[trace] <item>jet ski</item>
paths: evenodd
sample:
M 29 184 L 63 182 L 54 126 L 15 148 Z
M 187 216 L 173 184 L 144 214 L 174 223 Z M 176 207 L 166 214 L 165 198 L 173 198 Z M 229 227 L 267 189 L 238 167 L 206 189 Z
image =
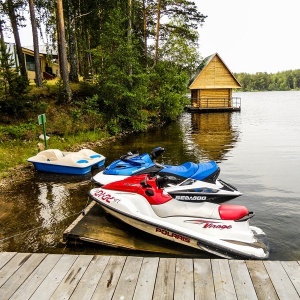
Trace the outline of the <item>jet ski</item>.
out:
M 152 177 L 148 174 L 142 174 L 129 177 L 123 180 L 110 183 L 104 186 L 92 189 L 89 193 L 92 199 L 96 201 L 107 213 L 128 224 L 143 231 L 162 238 L 214 254 L 218 256 L 226 258 L 259 259 L 267 259 L 269 254 L 268 248 L 264 241 L 265 237 L 264 233 L 260 228 L 249 225 L 249 221 L 255 215 L 244 206 L 224 204 L 219 204 L 207 202 L 198 203 L 177 201 L 159 185 L 159 178 L 156 176 Z
M 116 181 L 121 180 L 133 175 L 146 174 L 157 174 L 161 177 L 166 177 L 164 188 L 174 199 L 181 201 L 201 202 L 206 201 L 218 203 L 227 201 L 242 195 L 242 193 L 235 187 L 218 178 L 220 169 L 215 161 L 210 161 L 197 164 L 192 162 L 186 162 L 180 165 L 161 165 L 154 160 L 161 155 L 166 149 L 157 146 L 150 154 L 146 153 L 141 154 L 129 152 L 113 162 L 102 171 L 98 173 L 93 177 L 93 181 L 100 185 L 104 185 Z

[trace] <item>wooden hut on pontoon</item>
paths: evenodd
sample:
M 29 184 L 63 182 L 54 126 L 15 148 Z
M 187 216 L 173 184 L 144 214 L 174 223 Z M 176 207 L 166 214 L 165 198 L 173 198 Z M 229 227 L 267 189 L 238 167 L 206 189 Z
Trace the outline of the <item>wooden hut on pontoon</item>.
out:
M 191 104 L 187 108 L 188 111 L 199 112 L 212 112 L 235 111 L 241 111 L 241 98 L 232 96 L 232 90 L 241 88 L 240 84 L 221 58 L 218 53 L 212 55 L 205 58 L 200 65 L 195 75 L 191 80 L 189 86 L 191 93 Z

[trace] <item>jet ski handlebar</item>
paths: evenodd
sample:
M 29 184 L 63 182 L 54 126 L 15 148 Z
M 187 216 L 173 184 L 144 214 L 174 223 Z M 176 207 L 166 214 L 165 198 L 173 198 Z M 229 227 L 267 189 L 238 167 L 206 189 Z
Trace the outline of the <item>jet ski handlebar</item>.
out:
M 165 149 L 162 147 L 157 147 L 153 149 L 149 156 L 151 156 L 149 157 L 153 160 L 160 156 L 164 153 Z
M 174 176 L 167 175 L 162 177 L 158 176 L 156 180 L 158 187 L 161 188 L 165 187 L 168 183 L 170 183 L 179 184 L 177 183 L 181 181 L 180 180 Z
M 129 163 L 133 165 L 139 166 L 142 165 L 143 162 L 139 162 L 138 160 L 132 160 L 140 155 L 139 154 L 138 152 L 129 152 L 126 154 L 121 156 L 120 159 L 122 161 Z
M 119 159 L 125 162 L 127 162 L 134 165 L 138 165 L 138 166 L 143 164 L 143 162 L 135 159 L 136 158 L 140 155 L 138 151 L 135 151 L 133 152 L 130 151 L 123 155 Z M 150 159 L 154 162 L 154 161 L 157 157 L 161 156 L 165 149 L 161 147 L 155 147 L 149 155 Z M 158 166 L 161 167 L 161 165 Z M 155 163 L 158 165 L 156 162 Z
M 149 178 L 154 177 L 156 177 L 156 183 L 159 188 L 162 188 L 166 186 L 166 184 L 171 183 L 178 183 L 179 179 L 174 176 L 166 176 L 160 177 L 162 176 L 156 176 L 156 174 L 150 174 L 147 176 L 146 175 L 145 179 L 140 182 L 140 184 L 143 188 L 147 188 L 152 186 L 150 185 L 149 185 L 147 181 L 149 175 L 149 177 Z
M 127 152 L 126 154 L 121 156 L 120 159 L 126 161 L 138 156 L 139 156 L 139 153 L 137 152 Z

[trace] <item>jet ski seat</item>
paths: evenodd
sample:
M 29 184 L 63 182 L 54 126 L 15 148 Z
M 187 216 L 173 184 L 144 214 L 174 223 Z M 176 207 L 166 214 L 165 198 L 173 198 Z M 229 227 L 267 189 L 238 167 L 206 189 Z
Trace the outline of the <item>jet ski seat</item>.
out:
M 213 203 L 208 202 L 198 203 L 187 202 L 179 201 L 173 199 L 169 201 L 162 204 L 156 205 L 152 205 L 152 209 L 158 216 L 162 218 L 173 217 L 194 217 L 211 218 L 220 219 L 218 208 L 219 206 Z
M 159 205 L 152 205 L 152 209 L 158 216 L 162 218 L 171 217 L 187 217 L 210 218 L 222 220 L 239 220 L 243 218 L 251 218 L 253 215 L 253 213 L 248 211 L 248 210 L 245 206 L 235 205 L 225 205 L 227 204 L 218 205 L 209 202 L 197 203 L 185 202 L 174 200 L 169 201 Z
M 173 175 L 177 177 L 182 177 L 182 179 L 191 178 L 197 180 L 203 180 L 215 182 L 215 181 L 219 174 L 220 170 L 220 169 L 215 161 L 208 161 L 210 162 L 205 162 L 197 164 L 192 162 L 186 162 L 178 166 L 166 165 L 165 166 L 159 173 L 160 176 L 169 175 Z
M 168 165 L 164 165 L 165 168 L 160 172 L 160 176 L 161 175 L 166 173 L 171 175 L 175 174 L 179 175 L 183 177 L 189 178 L 190 177 L 195 173 L 196 173 L 199 167 L 198 164 L 191 162 L 186 162 L 182 164 L 177 166 Z

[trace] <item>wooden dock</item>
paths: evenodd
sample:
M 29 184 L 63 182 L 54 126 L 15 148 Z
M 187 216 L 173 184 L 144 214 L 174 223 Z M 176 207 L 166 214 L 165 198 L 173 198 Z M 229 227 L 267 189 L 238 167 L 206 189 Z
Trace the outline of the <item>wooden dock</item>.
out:
M 187 112 L 198 113 L 209 113 L 226 112 L 239 112 L 241 111 L 241 107 L 198 107 L 186 106 L 185 109 Z
M 160 238 L 151 235 L 140 231 L 116 219 L 104 212 L 103 208 L 94 201 L 92 201 L 86 208 L 84 214 L 79 215 L 67 229 L 63 232 L 63 242 L 67 244 L 81 244 L 86 242 L 103 245 L 115 248 L 129 250 L 180 256 L 185 257 L 206 258 L 202 251 Z
M 206 299 L 280 299 L 293 300 L 300 299 L 300 262 L 294 261 L 253 261 L 218 259 L 176 258 L 143 257 L 131 256 L 112 256 L 29 253 L 1 252 L 0 257 L 0 299 L 35 299 L 39 300 L 56 299 L 133 299 L 141 300 L 154 299 Z

